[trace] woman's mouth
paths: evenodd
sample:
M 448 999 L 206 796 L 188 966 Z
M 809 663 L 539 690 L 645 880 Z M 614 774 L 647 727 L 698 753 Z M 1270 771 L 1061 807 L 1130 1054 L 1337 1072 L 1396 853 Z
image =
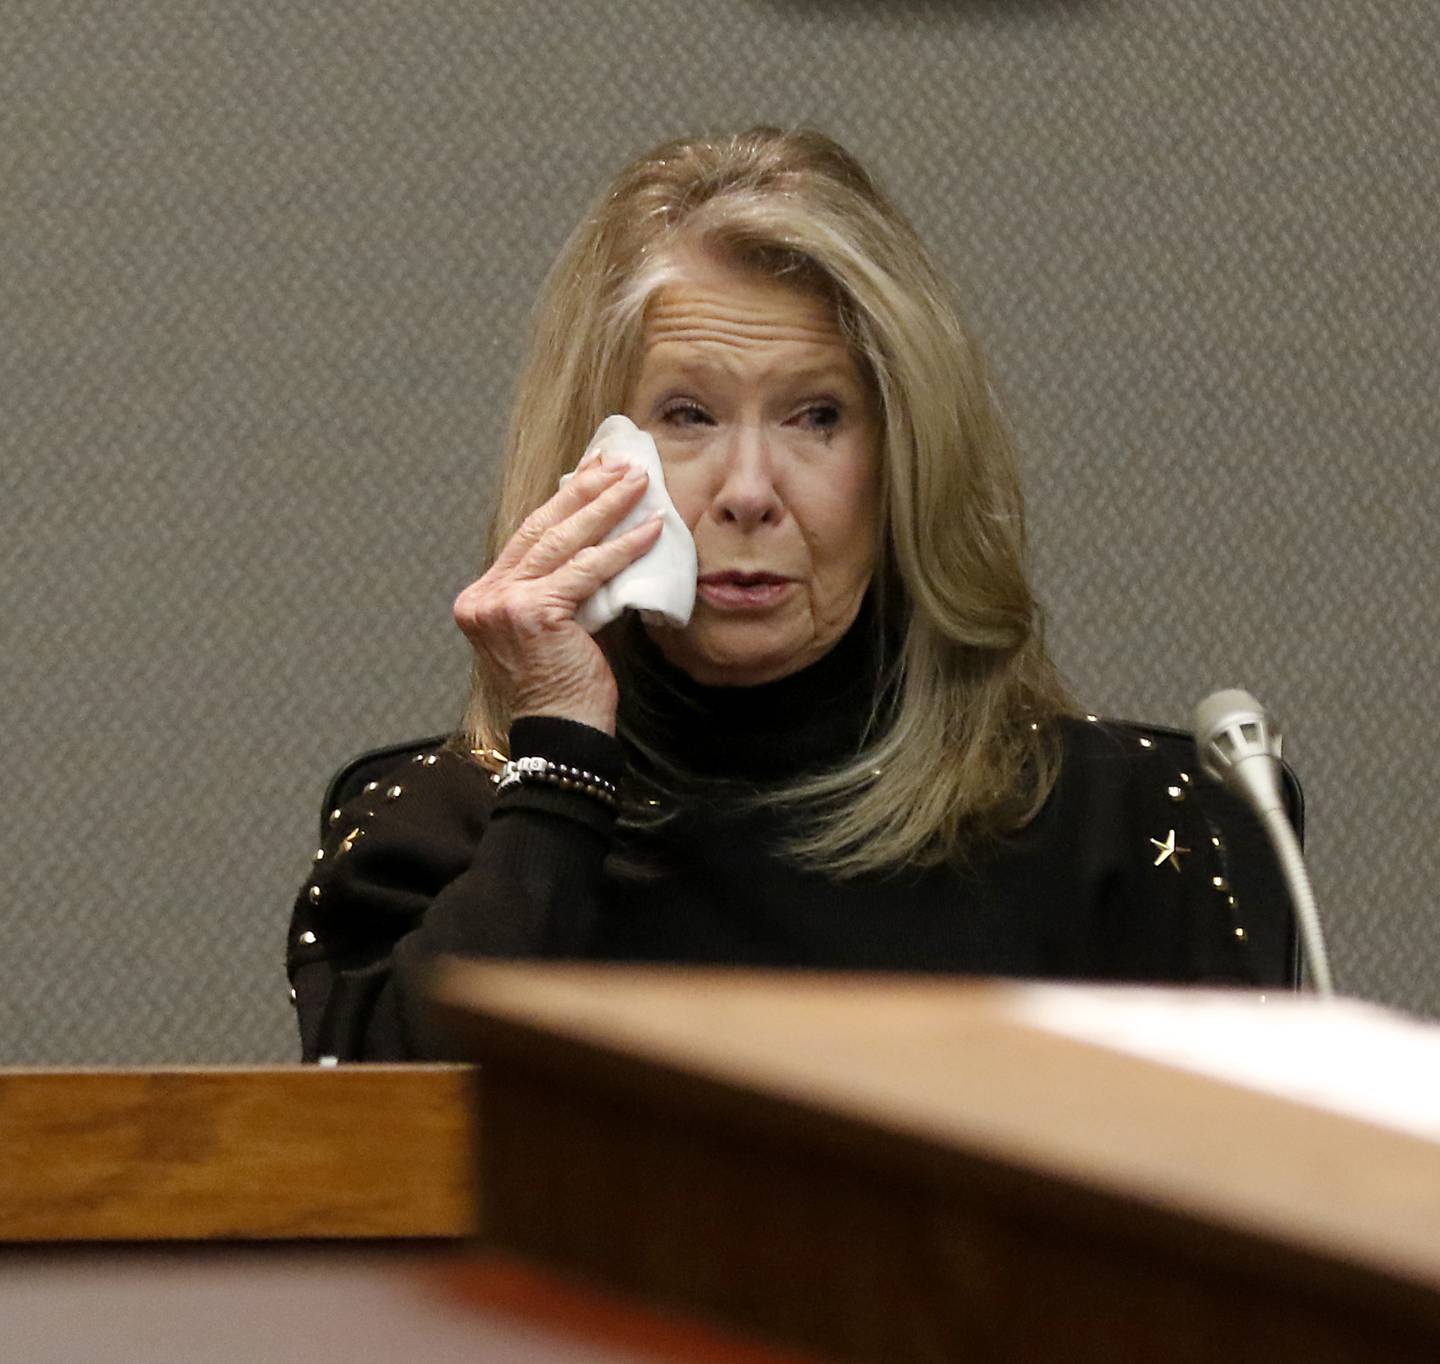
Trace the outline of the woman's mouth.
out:
M 698 596 L 708 605 L 723 610 L 756 610 L 770 607 L 782 599 L 794 584 L 793 580 L 780 575 L 763 572 L 721 571 L 700 575 L 697 585 Z

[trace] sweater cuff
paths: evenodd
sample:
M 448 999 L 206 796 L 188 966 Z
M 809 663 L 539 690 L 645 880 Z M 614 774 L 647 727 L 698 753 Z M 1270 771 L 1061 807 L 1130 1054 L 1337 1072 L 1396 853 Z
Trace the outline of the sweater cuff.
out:
M 614 737 L 588 725 L 567 719 L 548 716 L 529 716 L 516 719 L 511 725 L 509 755 L 512 759 L 529 756 L 538 757 L 590 771 L 618 786 L 624 771 L 624 762 L 620 744 Z
M 536 757 L 591 773 L 617 786 L 621 783 L 625 767 L 621 747 L 614 737 L 585 724 L 552 716 L 529 716 L 516 719 L 511 726 L 509 738 L 510 758 Z M 535 810 L 557 815 L 579 822 L 600 833 L 608 834 L 616 818 L 613 809 L 586 793 L 538 783 L 523 783 L 509 789 L 495 802 L 494 817 L 513 810 Z

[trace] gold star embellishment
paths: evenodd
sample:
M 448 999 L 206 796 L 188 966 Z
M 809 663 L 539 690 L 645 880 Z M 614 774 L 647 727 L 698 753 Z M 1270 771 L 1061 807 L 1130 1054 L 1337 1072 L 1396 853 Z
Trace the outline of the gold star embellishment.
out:
M 1148 840 L 1157 851 L 1153 865 L 1157 868 L 1167 863 L 1178 872 L 1182 870 L 1179 859 L 1183 855 L 1188 855 L 1191 850 L 1177 845 L 1177 832 L 1172 828 L 1167 831 L 1165 840 L 1152 838 Z

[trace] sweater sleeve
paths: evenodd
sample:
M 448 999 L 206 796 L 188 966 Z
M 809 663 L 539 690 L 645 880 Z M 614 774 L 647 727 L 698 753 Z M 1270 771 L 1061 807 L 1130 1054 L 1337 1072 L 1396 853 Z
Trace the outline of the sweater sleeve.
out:
M 445 955 L 482 957 L 585 956 L 594 931 L 604 859 L 610 847 L 614 816 L 582 792 L 535 784 L 524 784 L 496 798 L 494 775 L 463 753 L 440 749 L 403 765 L 331 815 L 323 853 L 294 903 L 287 958 L 304 1059 L 439 1059 L 445 1052 L 424 1008 L 426 984 L 436 959 Z M 511 755 L 543 757 L 618 782 L 622 769 L 619 746 L 611 736 L 570 721 L 542 717 L 517 720 L 511 731 Z

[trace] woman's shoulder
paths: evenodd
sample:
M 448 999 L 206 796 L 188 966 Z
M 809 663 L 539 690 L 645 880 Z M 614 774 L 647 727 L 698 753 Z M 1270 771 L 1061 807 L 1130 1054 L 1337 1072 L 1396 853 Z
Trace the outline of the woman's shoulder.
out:
M 383 911 L 419 910 L 434 892 L 466 868 L 488 822 L 494 799 L 494 775 L 469 752 L 447 744 L 416 753 L 379 772 L 325 816 L 325 835 L 301 895 L 324 918 L 361 904 Z
M 1065 805 L 1058 822 L 1067 821 L 1091 847 L 1108 851 L 1115 864 L 1139 873 L 1144 913 L 1168 898 L 1189 904 L 1200 940 L 1240 953 L 1235 970 L 1241 978 L 1286 986 L 1294 980 L 1294 929 L 1288 893 L 1263 828 L 1244 804 L 1201 772 L 1193 737 L 1174 728 L 1079 717 L 1063 723 L 1065 755 L 1057 790 Z M 1227 974 L 1213 963 L 1200 976 Z
M 1066 783 L 1125 789 L 1179 803 L 1201 779 L 1193 738 L 1179 730 L 1088 715 L 1063 717 L 1059 722 L 1063 756 L 1061 776 Z
M 1062 759 L 1056 784 L 1042 817 L 1057 837 L 1085 843 L 1094 851 L 1110 846 L 1127 861 L 1134 856 L 1164 859 L 1163 850 L 1170 843 L 1187 848 L 1209 846 L 1212 836 L 1212 794 L 1198 768 L 1194 742 L 1180 731 L 1088 716 L 1064 718 L 1060 723 Z M 1175 869 L 1197 869 L 1207 859 L 1175 857 L 1168 863 Z
M 392 765 L 375 769 L 367 781 L 327 814 L 326 827 L 327 839 L 343 825 L 359 829 L 362 834 L 378 822 L 417 825 L 458 834 L 478 833 L 486 822 L 497 778 L 498 763 L 486 763 L 456 742 L 448 742 L 398 757 Z

